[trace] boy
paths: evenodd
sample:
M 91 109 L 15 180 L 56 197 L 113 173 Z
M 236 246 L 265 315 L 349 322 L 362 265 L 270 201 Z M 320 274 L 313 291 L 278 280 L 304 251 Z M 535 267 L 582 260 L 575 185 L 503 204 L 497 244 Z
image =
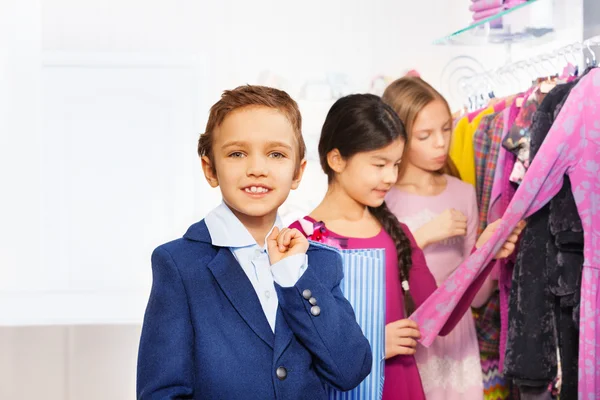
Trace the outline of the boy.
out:
M 301 134 L 301 117 L 296 103 L 284 91 L 260 86 L 244 86 L 225 93 L 211 109 L 205 133 L 201 135 L 198 148 L 205 176 L 210 185 L 221 189 L 223 203 L 207 215 L 205 219 L 191 226 L 182 238 L 158 247 L 152 254 L 153 285 L 145 316 L 140 345 L 138 364 L 137 395 L 139 399 L 260 399 L 328 399 L 327 384 L 341 391 L 353 389 L 370 373 L 372 356 L 369 344 L 357 323 L 352 308 L 341 292 L 342 266 L 339 254 L 323 246 L 311 245 L 297 229 L 283 228 L 276 212 L 292 190 L 298 188 L 305 166 L 305 147 Z

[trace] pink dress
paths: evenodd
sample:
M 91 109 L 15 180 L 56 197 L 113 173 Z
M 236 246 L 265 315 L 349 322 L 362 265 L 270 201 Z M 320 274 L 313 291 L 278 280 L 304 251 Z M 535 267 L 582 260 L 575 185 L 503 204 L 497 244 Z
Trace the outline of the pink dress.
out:
M 420 325 L 422 336 L 421 343 L 427 346 L 431 345 L 447 320 L 460 312 L 457 307 L 474 294 L 468 288 L 481 279 L 492 270 L 487 264 L 520 220 L 533 214 L 550 201 L 562 187 L 565 173 L 570 177 L 573 192 L 584 231 L 584 259 L 581 289 L 579 368 L 579 399 L 585 400 L 600 399 L 600 393 L 600 198 L 600 69 L 594 69 L 584 76 L 571 92 L 503 216 L 501 224 L 488 243 L 468 258 L 411 317 Z
M 348 238 L 327 230 L 326 235 L 344 240 L 345 248 L 352 249 L 385 248 L 386 254 L 386 324 L 395 321 L 406 318 L 404 313 L 403 294 L 398 274 L 397 252 L 393 241 L 389 235 L 383 230 L 376 236 L 369 238 Z M 382 400 L 426 400 L 415 358 L 411 356 L 397 356 L 386 360 L 384 387 Z M 412 295 L 417 307 L 422 304 L 437 287 L 434 279 L 427 265 L 423 252 L 417 245 L 407 226 L 401 225 L 411 242 L 412 256 L 412 267 L 410 273 L 409 283 Z M 458 307 L 457 317 L 450 319 L 440 333 L 442 336 L 453 329 L 464 313 L 470 310 L 469 303 L 461 303 Z M 296 221 L 289 226 L 295 228 L 307 235 L 300 223 Z M 303 218 L 312 223 L 317 222 L 309 216 Z M 470 290 L 477 291 L 479 286 L 475 285 Z
M 465 214 L 468 219 L 467 236 L 450 238 L 428 246 L 423 250 L 427 264 L 436 281 L 440 286 L 471 252 L 475 244 L 478 224 L 478 212 L 474 187 L 451 176 L 446 176 L 447 186 L 443 192 L 435 196 L 423 196 L 403 191 L 396 188 L 392 189 L 386 198 L 387 205 L 393 213 L 414 232 L 446 209 L 453 208 Z M 480 353 L 473 316 L 469 308 L 454 329 L 446 337 L 437 337 L 429 348 L 419 345 L 415 356 L 427 400 L 458 400 L 467 399 L 472 400 L 483 399 L 483 379 L 480 361 Z

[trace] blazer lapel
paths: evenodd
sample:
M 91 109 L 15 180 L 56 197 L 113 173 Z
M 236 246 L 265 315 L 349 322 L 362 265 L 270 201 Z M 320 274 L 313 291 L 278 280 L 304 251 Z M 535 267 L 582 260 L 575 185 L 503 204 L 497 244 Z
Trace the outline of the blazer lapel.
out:
M 215 257 L 209 262 L 208 266 L 219 285 L 235 309 L 255 333 L 266 343 L 273 348 L 274 342 L 274 335 L 260 304 L 259 300 L 253 287 L 243 270 L 231 252 L 228 248 L 221 247 Z
M 277 362 L 279 358 L 283 353 L 288 346 L 292 339 L 293 334 L 287 323 L 283 314 L 280 307 L 278 307 L 276 319 L 275 335 L 274 348 L 274 362 Z

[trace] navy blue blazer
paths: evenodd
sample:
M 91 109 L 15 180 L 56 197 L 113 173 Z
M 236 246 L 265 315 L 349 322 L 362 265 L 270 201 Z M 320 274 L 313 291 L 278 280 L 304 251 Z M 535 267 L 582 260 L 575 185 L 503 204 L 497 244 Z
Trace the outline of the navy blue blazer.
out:
M 138 356 L 137 385 L 137 399 L 188 399 L 233 400 L 304 399 L 311 400 L 328 399 L 327 385 L 343 391 L 353 389 L 370 373 L 372 361 L 371 348 L 357 323 L 352 307 L 342 294 L 339 285 L 343 275 L 340 254 L 324 246 L 311 244 L 308 250 L 308 268 L 294 287 L 284 288 L 275 284 L 279 302 L 274 335 L 267 320 L 255 291 L 241 267 L 229 249 L 213 246 L 206 224 L 202 221 L 191 226 L 183 238 L 161 245 L 152 254 L 153 284 L 145 315 Z M 311 313 L 312 306 L 305 297 L 307 288 L 317 301 L 320 311 Z

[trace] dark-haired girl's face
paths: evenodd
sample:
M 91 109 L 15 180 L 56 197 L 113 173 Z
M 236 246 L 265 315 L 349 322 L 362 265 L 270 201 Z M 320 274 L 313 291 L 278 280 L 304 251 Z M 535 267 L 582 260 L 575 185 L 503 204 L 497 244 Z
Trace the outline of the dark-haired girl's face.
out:
M 366 206 L 373 207 L 379 207 L 383 202 L 387 193 L 396 182 L 398 174 L 398 168 L 403 154 L 405 142 L 403 139 L 399 138 L 387 146 L 376 150 L 358 153 L 342 161 L 341 165 L 333 170 L 339 171 L 335 174 L 335 180 L 353 200 Z

